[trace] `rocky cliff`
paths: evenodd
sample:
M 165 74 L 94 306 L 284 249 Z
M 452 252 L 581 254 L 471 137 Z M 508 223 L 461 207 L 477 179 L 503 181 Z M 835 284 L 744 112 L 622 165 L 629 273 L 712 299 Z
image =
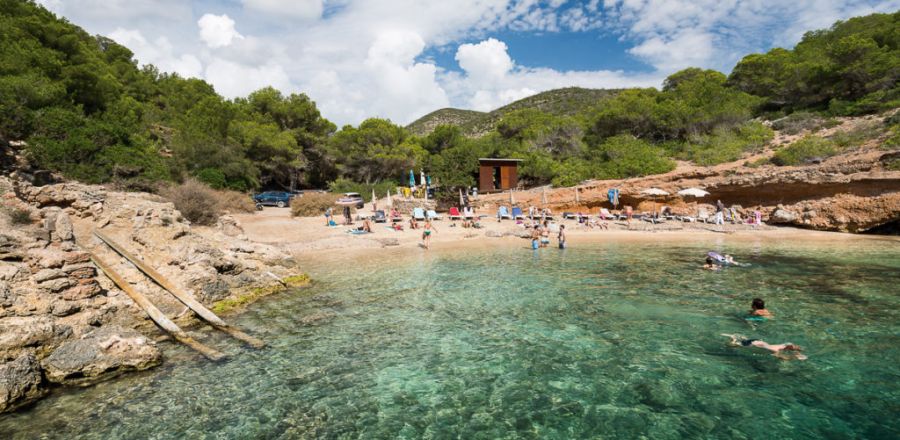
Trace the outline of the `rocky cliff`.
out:
M 4 211 L 18 215 L 0 215 L 0 404 L 0 412 L 12 410 L 43 396 L 52 384 L 88 385 L 125 372 L 149 368 L 162 362 L 162 354 L 155 341 L 164 336 L 139 308 L 92 264 L 91 252 L 101 257 L 167 315 L 183 326 L 197 324 L 191 311 L 92 236 L 95 229 L 101 230 L 175 283 L 187 289 L 206 306 L 253 289 L 270 289 L 281 284 L 277 280 L 297 272 L 293 259 L 273 247 L 249 242 L 243 235 L 242 227 L 230 216 L 223 216 L 216 227 L 195 227 L 185 220 L 173 205 L 151 194 L 110 191 L 102 187 L 67 183 L 34 187 L 23 180 L 0 177 L 0 194 Z

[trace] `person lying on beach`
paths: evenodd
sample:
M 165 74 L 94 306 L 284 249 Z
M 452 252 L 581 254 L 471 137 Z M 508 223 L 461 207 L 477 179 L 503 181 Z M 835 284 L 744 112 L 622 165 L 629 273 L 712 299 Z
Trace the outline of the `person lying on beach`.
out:
M 720 266 L 716 264 L 715 263 L 712 258 L 708 256 L 706 259 L 706 263 L 703 267 L 704 269 L 709 270 L 716 271 L 720 269 Z
M 404 230 L 402 224 L 399 223 L 395 223 L 390 226 L 396 231 L 402 231 Z
M 773 315 L 766 308 L 764 300 L 760 298 L 755 298 L 752 300 L 750 314 L 752 316 L 758 316 L 768 318 L 773 318 Z
M 780 344 L 770 344 L 764 341 L 757 339 L 749 339 L 742 335 L 730 334 L 720 334 L 730 338 L 729 346 L 753 347 L 762 348 L 771 351 L 772 355 L 787 360 L 794 359 L 806 361 L 807 357 L 801 353 L 802 347 L 789 342 Z

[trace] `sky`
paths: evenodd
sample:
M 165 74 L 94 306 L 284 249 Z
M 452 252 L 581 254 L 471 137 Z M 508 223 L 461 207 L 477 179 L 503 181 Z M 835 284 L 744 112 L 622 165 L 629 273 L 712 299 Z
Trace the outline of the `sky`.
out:
M 833 22 L 855 16 L 900 10 L 900 0 L 584 0 L 37 0 L 41 4 L 91 33 L 108 36 L 131 49 L 140 64 L 153 64 L 161 70 L 204 79 L 226 98 L 243 96 L 268 85 L 286 93 L 305 93 L 315 101 L 324 116 L 339 125 L 359 123 L 368 117 L 382 117 L 404 125 L 434 110 L 447 107 L 487 111 L 545 90 L 571 86 L 594 88 L 659 87 L 666 76 L 686 67 L 704 67 L 728 73 L 745 54 L 795 45 L 806 31 L 829 27 Z

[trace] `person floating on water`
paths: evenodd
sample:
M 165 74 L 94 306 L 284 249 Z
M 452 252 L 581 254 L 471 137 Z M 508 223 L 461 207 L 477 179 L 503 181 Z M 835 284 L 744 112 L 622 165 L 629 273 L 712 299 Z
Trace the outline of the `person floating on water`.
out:
M 712 257 L 707 256 L 705 264 L 703 267 L 704 269 L 709 270 L 716 271 L 720 269 L 720 266 L 716 264 L 712 258 Z
M 752 347 L 762 348 L 771 351 L 772 355 L 787 360 L 793 359 L 804 360 L 808 358 L 801 353 L 802 347 L 792 343 L 770 344 L 764 341 L 757 339 L 749 339 L 742 335 L 728 334 L 721 334 L 730 338 L 729 345 L 733 346 Z
M 775 317 L 766 309 L 764 300 L 760 298 L 753 298 L 751 305 L 750 315 L 754 317 L 771 318 Z

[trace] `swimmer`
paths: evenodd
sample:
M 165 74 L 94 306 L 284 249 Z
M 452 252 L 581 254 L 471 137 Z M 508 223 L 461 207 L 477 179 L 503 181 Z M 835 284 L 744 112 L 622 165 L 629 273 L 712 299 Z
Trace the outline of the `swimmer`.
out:
M 703 267 L 704 269 L 709 270 L 716 271 L 720 269 L 719 265 L 715 264 L 715 263 L 711 257 L 707 257 L 706 259 L 706 263 Z
M 773 318 L 773 315 L 766 309 L 764 300 L 760 298 L 754 298 L 751 304 L 750 316 L 757 316 L 767 318 Z
M 724 257 L 724 262 L 727 264 L 738 264 L 731 255 L 727 254 L 725 254 Z
M 808 357 L 800 353 L 803 349 L 799 346 L 790 342 L 781 344 L 770 344 L 764 341 L 757 339 L 749 339 L 741 335 L 731 334 L 722 334 L 722 336 L 730 337 L 729 346 L 755 347 L 762 348 L 771 351 L 773 356 L 787 360 L 793 359 L 802 360 L 806 360 Z

